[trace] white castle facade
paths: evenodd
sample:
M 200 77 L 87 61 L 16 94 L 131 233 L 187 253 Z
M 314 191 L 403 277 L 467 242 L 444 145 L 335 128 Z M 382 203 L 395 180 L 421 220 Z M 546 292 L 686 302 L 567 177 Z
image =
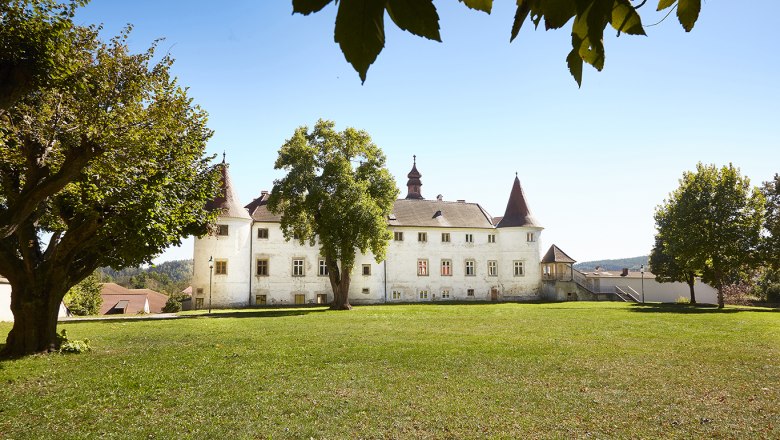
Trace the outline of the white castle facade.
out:
M 384 261 L 377 263 L 372 255 L 358 254 L 351 279 L 349 298 L 351 304 L 479 300 L 484 301 L 519 301 L 540 299 L 542 281 L 540 258 L 540 240 L 543 229 L 532 216 L 518 178 L 513 181 L 504 217 L 492 218 L 479 204 L 462 201 L 426 200 L 421 193 L 421 177 L 415 163 L 408 177 L 406 198 L 395 201 L 393 212 L 388 218 L 388 226 L 393 235 Z M 333 297 L 324 260 L 318 248 L 286 240 L 280 227 L 280 218 L 266 208 L 269 195 L 266 191 L 246 206 L 241 206 L 230 182 L 227 163 L 222 163 L 222 194 L 208 206 L 221 212 L 216 233 L 194 240 L 193 304 L 195 308 L 330 303 Z

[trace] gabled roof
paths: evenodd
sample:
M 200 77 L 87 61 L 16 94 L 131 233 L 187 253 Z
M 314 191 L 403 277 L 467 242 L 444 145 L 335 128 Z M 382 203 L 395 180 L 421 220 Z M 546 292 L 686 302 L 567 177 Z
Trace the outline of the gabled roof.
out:
M 128 289 L 115 283 L 102 283 L 101 297 L 103 298 L 103 304 L 101 305 L 100 314 L 105 315 L 115 307 L 120 308 L 127 314 L 136 314 L 141 311 L 144 311 L 145 306 L 148 302 L 150 313 L 161 313 L 163 307 L 168 300 L 168 296 L 150 289 Z
M 245 209 L 241 207 L 239 200 L 233 188 L 228 169 L 228 163 L 223 162 L 217 166 L 221 172 L 220 183 L 220 194 L 212 200 L 206 203 L 206 209 L 210 211 L 218 210 L 221 216 L 237 218 L 250 219 L 249 215 Z
M 467 228 L 493 228 L 490 215 L 477 203 L 454 202 L 449 201 L 400 199 L 395 201 L 392 213 L 388 222 L 390 226 L 411 226 Z
M 545 255 L 542 259 L 541 263 L 574 263 L 577 261 L 568 256 L 568 255 L 555 245 L 553 244 Z
M 504 215 L 500 222 L 496 226 L 497 228 L 508 227 L 537 226 L 541 226 L 536 220 L 531 213 L 518 177 L 516 175 Z
M 281 222 L 281 215 L 271 213 L 267 206 L 268 200 L 271 195 L 267 192 L 263 192 L 260 197 L 255 199 L 244 207 L 254 221 L 267 222 Z

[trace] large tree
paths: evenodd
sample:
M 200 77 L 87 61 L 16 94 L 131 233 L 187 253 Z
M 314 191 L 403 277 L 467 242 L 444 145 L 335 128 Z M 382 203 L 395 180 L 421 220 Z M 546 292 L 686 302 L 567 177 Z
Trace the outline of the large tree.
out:
M 763 242 L 763 258 L 765 265 L 770 267 L 780 272 L 780 174 L 775 174 L 774 179 L 763 183 L 762 192 L 766 199 L 765 232 L 765 236 Z
M 183 236 L 204 233 L 213 216 L 204 210 L 205 203 L 217 190 L 217 172 L 202 155 L 211 132 L 206 126 L 206 114 L 194 104 L 168 72 L 173 60 L 165 55 L 155 63 L 154 47 L 141 54 L 130 54 L 126 42 L 129 30 L 107 43 L 99 41 L 96 28 L 76 27 L 71 34 L 78 50 L 74 52 L 68 81 L 35 89 L 15 101 L 0 117 L 0 231 L 0 273 L 8 279 L 12 288 L 11 307 L 15 320 L 3 350 L 4 355 L 21 355 L 56 348 L 57 311 L 66 291 L 101 266 L 122 267 L 144 263 L 171 244 L 179 244 Z
M 743 277 L 749 265 L 754 264 L 757 260 L 764 213 L 764 197 L 758 189 L 751 186 L 748 178 L 741 176 L 740 171 L 732 165 L 719 168 L 714 165 L 705 165 L 698 163 L 695 172 L 685 172 L 678 187 L 658 209 L 656 219 L 663 219 L 657 226 L 664 251 L 683 270 L 701 273 L 703 280 L 718 289 L 718 304 L 721 309 L 724 305 L 723 288 Z
M 390 235 L 387 225 L 387 219 L 398 193 L 395 182 L 385 165 L 385 157 L 380 148 L 373 143 L 366 132 L 352 128 L 337 133 L 333 122 L 320 120 L 310 133 L 307 126 L 299 127 L 280 149 L 274 168 L 286 170 L 286 176 L 275 181 L 269 204 L 270 211 L 282 214 L 281 227 L 286 238 L 313 246 L 319 243 L 320 251 L 326 262 L 334 299 L 331 309 L 351 309 L 348 298 L 350 278 L 358 251 L 365 253 L 370 250 L 378 263 L 384 259 Z
M 616 32 L 618 36 L 622 33 L 638 35 L 646 35 L 638 10 L 646 5 L 647 0 L 516 0 L 517 7 L 509 34 L 510 43 L 516 38 L 523 25 L 530 19 L 536 29 L 542 22 L 546 30 L 562 28 L 571 21 L 571 50 L 566 59 L 570 72 L 579 85 L 582 80 L 583 63 L 587 63 L 600 71 L 604 67 L 605 53 L 603 38 L 605 30 L 609 24 Z M 433 0 L 335 0 L 338 5 L 334 37 L 347 60 L 365 81 L 368 68 L 374 62 L 384 46 L 384 13 L 401 29 L 430 40 L 441 41 L 439 19 Z M 670 10 L 667 17 L 674 9 L 680 23 L 686 31 L 691 31 L 701 10 L 701 0 L 658 0 L 656 11 Z M 307 15 L 321 10 L 334 0 L 292 0 L 293 12 Z M 459 0 L 471 9 L 491 13 L 493 0 Z
M 79 32 L 72 20 L 77 6 L 86 4 L 87 0 L 74 0 L 65 5 L 53 0 L 2 0 L 0 4 L 0 112 L 7 109 L 15 102 L 26 94 L 37 89 L 64 84 L 77 64 L 78 40 L 74 35 Z
M 686 229 L 690 224 L 672 211 L 674 207 L 667 204 L 657 207 L 654 215 L 656 223 L 657 232 L 655 238 L 654 246 L 650 253 L 649 260 L 650 271 L 656 276 L 656 280 L 660 282 L 685 282 L 689 287 L 691 304 L 696 304 L 695 289 L 696 269 L 693 261 L 684 260 L 671 252 L 668 240 L 674 240 L 674 236 L 678 234 L 684 236 L 692 231 Z

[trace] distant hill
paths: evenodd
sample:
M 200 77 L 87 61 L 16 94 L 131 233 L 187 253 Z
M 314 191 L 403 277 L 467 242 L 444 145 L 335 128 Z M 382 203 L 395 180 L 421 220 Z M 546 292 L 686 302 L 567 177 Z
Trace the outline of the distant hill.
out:
M 593 271 L 597 266 L 602 268 L 604 270 L 612 271 L 621 270 L 625 268 L 632 270 L 639 270 L 643 263 L 647 269 L 648 265 L 648 256 L 638 256 L 638 257 L 615 259 L 611 259 L 591 261 L 577 263 L 573 266 L 580 271 Z

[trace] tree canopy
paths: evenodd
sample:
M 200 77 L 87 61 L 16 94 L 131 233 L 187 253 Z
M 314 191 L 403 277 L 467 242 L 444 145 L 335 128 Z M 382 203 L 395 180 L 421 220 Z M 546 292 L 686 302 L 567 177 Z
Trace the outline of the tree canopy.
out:
M 184 236 L 204 234 L 214 215 L 204 210 L 205 203 L 216 193 L 218 175 L 203 154 L 211 132 L 206 126 L 207 114 L 192 103 L 186 92 L 169 73 L 173 60 L 166 55 L 155 62 L 155 46 L 140 54 L 131 54 L 126 45 L 129 29 L 107 43 L 99 41 L 95 27 L 75 27 L 69 35 L 78 49 L 71 60 L 73 69 L 67 81 L 36 88 L 16 100 L 0 117 L 0 272 L 12 285 L 12 309 L 15 321 L 3 353 L 16 355 L 56 348 L 56 310 L 66 291 L 101 266 L 123 267 L 145 263 L 171 244 L 179 244 Z
M 387 217 L 391 212 L 398 193 L 394 179 L 386 167 L 384 154 L 365 131 L 349 128 L 337 133 L 333 122 L 320 120 L 311 132 L 306 126 L 299 127 L 280 149 L 274 168 L 286 170 L 286 176 L 275 181 L 268 205 L 272 212 L 281 213 L 281 227 L 285 237 L 313 246 L 319 244 L 321 254 L 325 259 L 334 296 L 333 309 L 349 309 L 348 292 L 357 251 L 364 253 L 370 251 L 378 262 L 383 260 L 391 236 L 387 224 Z
M 656 211 L 656 247 L 660 243 L 659 253 L 663 256 L 664 263 L 653 268 L 661 276 L 674 281 L 686 272 L 700 273 L 703 280 L 718 289 L 719 308 L 724 306 L 723 289 L 730 283 L 735 282 L 744 276 L 747 266 L 758 261 L 758 252 L 764 215 L 764 197 L 758 189 L 751 186 L 748 178 L 741 176 L 740 171 L 732 165 L 719 168 L 714 165 L 705 165 L 698 163 L 695 172 L 684 172 L 680 185 Z
M 688 284 L 690 293 L 690 303 L 695 305 L 695 282 L 698 270 L 692 261 L 686 260 L 679 254 L 674 254 L 671 249 L 675 244 L 675 234 L 686 233 L 682 231 L 686 226 L 687 219 L 674 215 L 678 212 L 675 207 L 668 204 L 657 207 L 654 215 L 657 231 L 653 247 L 650 254 L 648 263 L 650 271 L 656 275 L 656 280 L 660 282 L 684 282 Z
M 542 22 L 545 30 L 559 29 L 571 23 L 571 50 L 566 58 L 569 71 L 580 86 L 582 81 L 583 63 L 587 63 L 600 71 L 604 68 L 605 52 L 603 35 L 608 25 L 618 34 L 646 35 L 639 11 L 648 0 L 516 0 L 517 7 L 509 34 L 510 43 L 517 37 L 522 27 L 529 21 L 537 29 Z M 366 80 L 367 71 L 385 45 L 384 20 L 385 12 L 400 29 L 421 37 L 441 42 L 439 17 L 433 0 L 335 0 L 338 5 L 334 37 L 346 59 L 358 73 L 362 81 Z M 681 25 L 687 32 L 692 30 L 701 10 L 701 0 L 658 0 L 657 11 L 674 10 Z M 320 11 L 334 0 L 292 0 L 293 12 L 307 15 Z M 493 0 L 458 0 L 469 8 L 491 14 Z
M 763 183 L 762 192 L 766 199 L 765 234 L 763 248 L 764 261 L 770 267 L 780 272 L 780 174 L 775 174 L 773 179 Z

